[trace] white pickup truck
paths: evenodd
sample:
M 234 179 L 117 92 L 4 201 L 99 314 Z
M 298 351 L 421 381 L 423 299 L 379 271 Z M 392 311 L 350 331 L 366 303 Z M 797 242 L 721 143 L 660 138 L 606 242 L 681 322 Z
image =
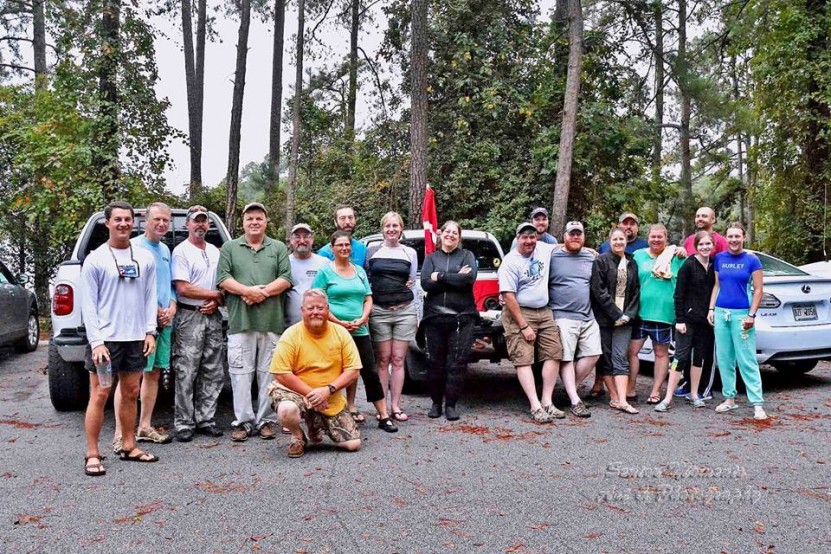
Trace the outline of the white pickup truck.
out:
M 84 291 L 79 287 L 82 264 L 87 255 L 108 239 L 103 212 L 98 212 L 89 218 L 78 238 L 69 259 L 62 263 L 52 284 L 52 301 L 51 305 L 52 337 L 49 343 L 48 374 L 50 398 L 54 408 L 60 411 L 78 410 L 86 407 L 89 391 L 89 377 L 83 366 L 87 339 L 81 315 L 81 297 Z M 186 209 L 173 209 L 171 227 L 164 240 L 172 252 L 175 246 L 187 239 Z M 219 248 L 231 237 L 219 216 L 212 212 L 208 214 L 212 224 L 205 239 Z M 144 233 L 145 210 L 136 210 L 133 236 Z

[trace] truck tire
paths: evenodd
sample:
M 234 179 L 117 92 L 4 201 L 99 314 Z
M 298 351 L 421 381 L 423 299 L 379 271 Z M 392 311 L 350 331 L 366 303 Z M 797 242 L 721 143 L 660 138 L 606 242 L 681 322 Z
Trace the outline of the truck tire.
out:
M 411 344 L 405 359 L 405 379 L 403 391 L 408 394 L 416 394 L 422 391 L 426 377 L 428 364 L 426 354 L 414 344 Z
M 48 362 L 48 376 L 50 397 L 53 407 L 59 411 L 76 411 L 86 407 L 89 397 L 89 379 L 88 374 L 85 370 L 82 363 L 67 362 L 62 359 L 55 345 L 50 342 Z
M 36 350 L 39 342 L 40 328 L 37 311 L 33 308 L 30 312 L 27 325 L 27 331 L 26 335 L 17 341 L 14 346 L 16 351 L 24 353 L 31 352 Z
M 818 365 L 818 360 L 796 360 L 792 361 L 784 361 L 772 362 L 771 365 L 780 372 L 794 374 L 804 374 L 814 369 Z

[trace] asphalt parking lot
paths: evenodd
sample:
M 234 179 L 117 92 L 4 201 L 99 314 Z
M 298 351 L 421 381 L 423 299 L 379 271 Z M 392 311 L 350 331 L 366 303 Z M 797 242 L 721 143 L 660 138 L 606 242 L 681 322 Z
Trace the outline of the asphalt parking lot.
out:
M 662 415 L 645 407 L 634 417 L 595 403 L 590 420 L 567 419 L 552 425 L 538 425 L 528 419 L 524 399 L 510 367 L 481 364 L 471 368 L 460 421 L 430 420 L 425 415 L 430 403 L 426 395 L 407 396 L 404 406 L 412 418 L 393 436 L 366 424 L 362 451 L 349 455 L 324 446 L 292 461 L 285 456 L 286 438 L 231 443 L 227 436 L 152 447 L 162 461 L 152 465 L 123 463 L 109 455 L 106 477 L 92 478 L 83 475 L 83 413 L 55 413 L 48 400 L 45 345 L 25 356 L 0 348 L 0 492 L 3 496 L 0 541 L 1 552 L 183 552 L 392 553 L 471 552 L 494 553 L 628 552 L 831 553 L 831 394 L 831 365 L 825 363 L 807 375 L 789 379 L 769 368 L 762 369 L 770 421 L 754 422 L 750 406 L 725 415 L 681 405 Z M 226 430 L 232 417 L 230 399 L 221 400 L 219 422 Z M 170 425 L 173 412 L 168 404 L 159 409 L 156 424 Z M 112 412 L 108 411 L 101 451 L 112 437 Z M 645 375 L 637 388 L 643 399 L 651 383 Z M 558 386 L 557 404 L 567 403 Z

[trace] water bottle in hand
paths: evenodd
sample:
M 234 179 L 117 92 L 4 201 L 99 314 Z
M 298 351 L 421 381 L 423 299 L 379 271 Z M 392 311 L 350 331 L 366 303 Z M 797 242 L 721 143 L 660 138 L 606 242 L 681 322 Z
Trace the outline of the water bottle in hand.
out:
M 109 388 L 112 386 L 113 380 L 111 362 L 109 359 L 102 359 L 99 363 L 95 364 L 96 372 L 99 382 L 99 386 L 102 388 Z

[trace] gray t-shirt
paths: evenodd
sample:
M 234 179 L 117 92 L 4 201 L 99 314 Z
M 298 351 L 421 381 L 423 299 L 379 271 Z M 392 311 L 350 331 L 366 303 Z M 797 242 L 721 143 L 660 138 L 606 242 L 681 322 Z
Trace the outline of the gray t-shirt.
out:
M 518 304 L 522 307 L 531 308 L 542 308 L 548 304 L 548 286 L 550 262 L 553 245 L 538 242 L 534 251 L 527 257 L 522 256 L 517 250 L 510 251 L 503 259 L 498 270 L 499 292 L 512 292 L 516 294 Z
M 317 273 L 329 260 L 317 254 L 312 253 L 310 257 L 305 259 L 297 259 L 293 253 L 288 257 L 290 262 L 293 286 L 286 294 L 286 322 L 288 327 L 302 320 L 300 309 L 302 302 L 302 295 L 305 291 L 310 289 L 313 281 Z
M 551 254 L 550 273 L 548 283 L 549 307 L 553 310 L 555 319 L 569 319 L 581 321 L 588 321 L 594 318 L 591 308 L 590 289 L 590 281 L 593 262 L 596 256 L 584 247 L 575 255 L 564 248 L 555 251 Z

